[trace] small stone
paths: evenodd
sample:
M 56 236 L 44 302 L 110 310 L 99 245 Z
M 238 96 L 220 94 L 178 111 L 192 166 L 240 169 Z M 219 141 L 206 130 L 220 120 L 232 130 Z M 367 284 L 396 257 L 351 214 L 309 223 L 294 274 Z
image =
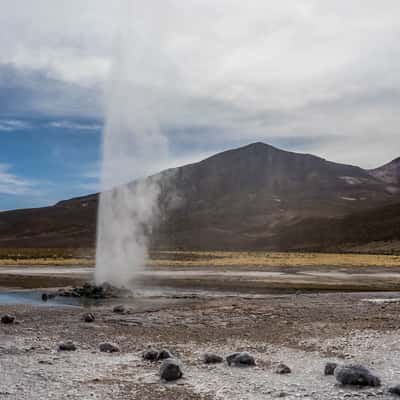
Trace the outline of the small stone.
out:
M 290 374 L 291 372 L 291 370 L 286 364 L 280 363 L 275 370 L 275 373 L 280 374 Z
M 126 309 L 124 305 L 118 305 L 114 307 L 113 310 L 114 313 L 119 313 L 121 314 L 126 312 Z
M 38 363 L 40 364 L 49 365 L 53 365 L 53 362 L 52 362 L 48 360 L 39 360 Z
M 15 316 L 9 315 L 10 314 L 6 314 L 1 317 L 1 322 L 4 324 L 11 324 L 15 322 Z
M 95 318 L 94 314 L 92 313 L 87 313 L 83 315 L 83 319 L 85 323 L 86 322 L 89 323 L 94 322 Z
M 324 369 L 324 375 L 327 376 L 334 375 L 334 372 L 338 364 L 333 362 L 327 362 Z
M 169 351 L 165 349 L 161 350 L 158 354 L 158 360 L 164 360 L 166 359 L 173 358 L 173 356 L 170 351 Z
M 381 383 L 379 377 L 375 376 L 366 368 L 360 365 L 348 365 L 346 366 L 339 366 L 335 368 L 334 373 L 337 381 L 343 385 L 364 386 L 378 387 Z
M 205 364 L 214 364 L 223 362 L 223 358 L 220 356 L 214 353 L 205 353 L 203 356 L 203 360 Z
M 254 366 L 255 364 L 255 360 L 253 356 L 246 352 L 241 352 L 239 353 L 234 353 L 228 356 L 227 357 L 226 359 L 228 363 L 228 365 L 232 365 L 240 367 L 241 366 Z
M 234 359 L 240 354 L 239 352 L 235 352 L 230 354 L 226 357 L 226 360 L 229 366 L 230 365 L 232 364 Z
M 99 346 L 99 350 L 102 352 L 106 352 L 110 353 L 119 352 L 120 350 L 118 346 L 116 344 L 108 342 L 104 342 L 106 343 L 101 343 Z
M 75 345 L 72 341 L 68 341 L 59 344 L 58 349 L 60 351 L 74 351 L 76 350 L 76 346 Z
M 142 356 L 144 360 L 153 361 L 157 361 L 159 356 L 159 352 L 157 350 L 153 349 L 149 349 L 145 351 L 144 351 Z
M 181 378 L 183 375 L 181 364 L 178 360 L 170 358 L 171 359 L 168 359 L 164 360 L 160 367 L 160 378 L 166 381 L 173 381 Z
M 389 389 L 389 393 L 400 396 L 400 385 L 395 385 L 397 386 L 391 387 Z

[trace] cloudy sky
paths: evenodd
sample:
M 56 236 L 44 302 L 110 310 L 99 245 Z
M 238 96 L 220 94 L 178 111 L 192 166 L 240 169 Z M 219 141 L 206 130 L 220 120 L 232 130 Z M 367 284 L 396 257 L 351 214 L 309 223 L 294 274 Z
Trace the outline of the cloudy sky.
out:
M 400 55 L 398 49 L 400 37 L 400 3 L 396 0 L 304 0 L 275 2 L 263 0 L 158 0 L 141 1 L 131 0 L 0 0 L 0 209 L 41 206 L 62 199 L 98 190 L 101 159 L 102 130 L 110 109 L 110 94 L 115 83 L 126 88 L 120 92 L 118 106 L 123 105 L 136 118 L 139 109 L 151 116 L 168 148 L 168 154 L 153 159 L 146 167 L 148 172 L 197 160 L 218 151 L 257 141 L 262 141 L 290 150 L 317 154 L 334 161 L 356 164 L 369 169 L 400 156 L 400 112 Z M 142 174 L 132 168 L 124 179 Z

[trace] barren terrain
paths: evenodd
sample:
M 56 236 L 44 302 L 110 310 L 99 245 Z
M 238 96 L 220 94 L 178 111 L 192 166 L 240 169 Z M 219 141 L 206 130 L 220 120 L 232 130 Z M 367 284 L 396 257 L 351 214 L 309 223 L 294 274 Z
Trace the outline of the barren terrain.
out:
M 0 399 L 206 399 L 225 399 L 234 400 L 287 398 L 338 399 L 376 397 L 389 400 L 388 387 L 400 383 L 398 360 L 400 353 L 400 274 L 397 257 L 283 254 L 175 253 L 160 255 L 139 278 L 145 285 L 135 289 L 133 297 L 92 302 L 82 302 L 78 299 L 60 299 L 41 302 L 41 292 L 53 293 L 60 287 L 80 284 L 90 278 L 93 271 L 90 266 L 55 265 L 51 266 L 3 265 L 0 269 L 0 314 L 15 315 L 18 322 L 10 325 L 0 324 L 0 367 L 4 374 L 0 386 Z M 362 363 L 382 378 L 382 387 L 361 389 L 339 386 L 333 377 L 324 377 L 323 370 L 327 360 L 342 363 Z M 158 376 L 159 362 L 144 361 L 140 355 L 149 346 L 168 349 L 183 362 L 184 378 L 174 383 L 162 383 Z M 235 351 L 249 351 L 255 358 L 257 366 L 246 368 L 229 367 L 226 362 L 216 365 L 204 365 L 202 355 L 209 350 L 224 356 Z M 108 341 L 118 344 L 121 352 L 110 354 L 99 352 L 99 343 Z M 70 352 L 58 352 L 58 343 L 73 340 L 78 350 Z M 279 362 L 287 364 L 293 371 L 288 375 L 277 375 L 274 370 Z M 127 310 L 124 314 L 113 313 L 113 306 L 124 303 Z M 95 322 L 85 323 L 81 317 L 89 311 L 95 315 Z

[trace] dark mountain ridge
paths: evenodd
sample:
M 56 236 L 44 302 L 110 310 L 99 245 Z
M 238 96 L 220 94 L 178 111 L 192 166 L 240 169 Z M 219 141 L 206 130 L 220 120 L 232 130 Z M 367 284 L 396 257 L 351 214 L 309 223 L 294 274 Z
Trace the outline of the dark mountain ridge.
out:
M 159 182 L 161 188 L 160 203 L 163 217 L 151 238 L 151 245 L 156 248 L 183 249 L 277 249 L 281 250 L 307 247 L 318 248 L 318 221 L 324 224 L 328 221 L 339 220 L 350 214 L 369 211 L 400 201 L 400 185 L 380 179 L 377 175 L 358 167 L 331 162 L 316 156 L 284 151 L 263 143 L 255 143 L 240 148 L 219 153 L 200 162 L 164 171 L 150 178 Z M 62 201 L 51 207 L 36 209 L 11 211 L 0 213 L 0 247 L 92 247 L 95 242 L 96 218 L 98 198 L 96 194 Z M 301 241 L 295 240 L 297 231 L 310 236 Z M 312 220 L 315 232 L 303 228 L 303 224 L 309 224 Z

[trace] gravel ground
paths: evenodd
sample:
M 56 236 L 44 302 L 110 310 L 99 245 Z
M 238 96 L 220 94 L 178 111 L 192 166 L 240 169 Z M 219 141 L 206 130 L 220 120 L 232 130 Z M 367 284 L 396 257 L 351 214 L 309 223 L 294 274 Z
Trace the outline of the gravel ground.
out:
M 390 385 L 400 383 L 400 333 L 400 302 L 369 302 L 364 300 L 383 296 L 372 293 L 354 294 L 352 293 L 263 296 L 201 296 L 185 299 L 169 299 L 162 297 L 139 305 L 130 304 L 128 314 L 113 314 L 111 304 L 88 308 L 76 307 L 53 307 L 32 305 L 0 306 L 0 314 L 10 313 L 16 315 L 18 324 L 0 325 L 0 366 L 2 373 L 0 384 L 0 399 L 168 399 L 227 399 L 231 400 L 287 398 L 336 399 L 392 398 L 386 391 Z M 362 363 L 380 376 L 383 384 L 381 388 L 354 389 L 337 385 L 333 377 L 323 377 L 324 364 L 328 361 L 336 361 L 340 363 Z M 159 364 L 142 360 L 141 352 L 150 345 L 171 350 L 184 363 L 184 378 L 172 384 L 161 383 L 157 375 Z M 255 356 L 257 365 L 250 368 L 228 367 L 226 363 L 211 366 L 202 364 L 201 357 L 205 351 L 213 351 L 224 356 L 233 351 L 247 351 Z M 99 352 L 98 344 L 106 341 L 117 343 L 122 352 L 109 354 Z M 58 352 L 58 343 L 71 339 L 78 348 L 73 352 Z M 273 370 L 280 361 L 289 365 L 293 372 L 288 375 L 277 375 Z M 82 322 L 82 316 L 86 311 L 94 312 L 96 319 L 93 323 Z M 387 293 L 384 297 L 399 298 L 399 293 Z

